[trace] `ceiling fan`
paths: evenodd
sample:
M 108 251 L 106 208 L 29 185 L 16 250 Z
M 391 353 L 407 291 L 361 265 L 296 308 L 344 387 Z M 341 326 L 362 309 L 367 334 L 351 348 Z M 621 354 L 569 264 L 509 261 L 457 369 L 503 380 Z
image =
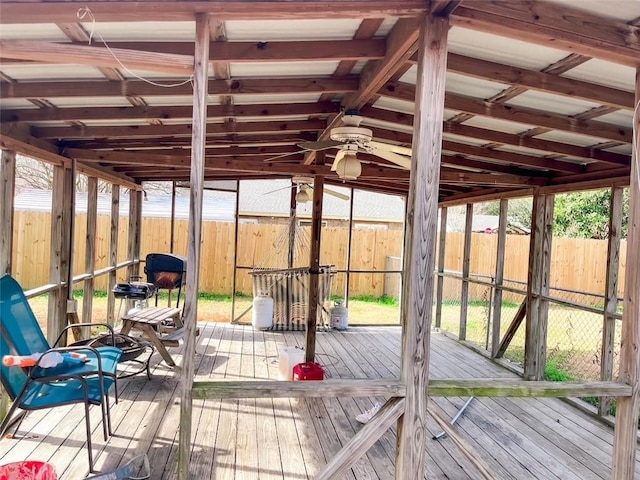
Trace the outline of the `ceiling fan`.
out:
M 356 180 L 362 172 L 361 161 L 356 157 L 358 152 L 372 154 L 384 159 L 403 169 L 409 170 L 411 163 L 411 148 L 380 142 L 373 140 L 373 130 L 359 126 L 363 119 L 356 110 L 348 110 L 342 118 L 344 126 L 331 128 L 330 140 L 300 143 L 296 145 L 304 151 L 319 151 L 334 148 L 338 150 L 331 168 L 342 180 Z M 300 153 L 296 151 L 266 159 L 265 163 Z
M 312 186 L 313 182 L 313 177 L 296 176 L 292 177 L 292 184 L 297 185 L 298 191 L 296 195 L 296 201 L 299 203 L 303 203 L 310 202 L 313 197 L 313 190 Z M 343 200 L 348 200 L 349 196 L 337 191 L 324 188 L 323 192 Z M 273 190 L 264 194 L 270 194 L 285 188 L 281 188 L 281 189 Z
M 371 129 L 359 126 L 363 118 L 351 109 L 345 113 L 342 119 L 344 126 L 331 129 L 330 136 L 331 140 L 301 143 L 297 145 L 308 151 L 318 151 L 333 148 L 339 149 L 332 165 L 331 170 L 336 172 L 341 179 L 348 180 L 355 180 L 362 172 L 361 164 L 357 157 L 358 152 L 368 153 L 384 159 L 406 170 L 410 169 L 411 161 L 411 148 L 388 144 L 373 140 L 373 133 Z

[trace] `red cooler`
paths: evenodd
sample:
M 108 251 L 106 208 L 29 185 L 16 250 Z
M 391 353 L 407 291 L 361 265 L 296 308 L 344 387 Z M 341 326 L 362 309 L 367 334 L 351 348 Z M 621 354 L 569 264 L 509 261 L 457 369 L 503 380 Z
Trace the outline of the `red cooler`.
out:
M 316 380 L 324 380 L 324 371 L 322 367 L 318 364 L 313 362 L 307 362 L 298 364 L 293 367 L 293 381 Z

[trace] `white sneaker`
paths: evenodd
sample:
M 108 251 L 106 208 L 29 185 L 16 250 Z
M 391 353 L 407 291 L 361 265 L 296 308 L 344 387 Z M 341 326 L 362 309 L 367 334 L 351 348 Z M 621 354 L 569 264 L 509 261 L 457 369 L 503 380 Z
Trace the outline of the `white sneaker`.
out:
M 359 422 L 360 423 L 365 424 L 382 408 L 383 404 L 379 402 L 377 402 L 373 407 L 355 417 L 355 420 Z

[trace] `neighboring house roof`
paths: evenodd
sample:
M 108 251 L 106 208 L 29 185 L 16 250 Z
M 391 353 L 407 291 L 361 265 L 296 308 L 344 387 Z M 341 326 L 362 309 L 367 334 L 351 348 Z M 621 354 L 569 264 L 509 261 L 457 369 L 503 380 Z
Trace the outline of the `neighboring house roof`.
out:
M 241 182 L 240 193 L 240 215 L 245 216 L 260 216 L 289 217 L 290 180 L 253 180 Z M 404 202 L 402 197 L 379 194 L 363 191 L 356 191 L 354 202 L 354 221 L 402 222 L 404 217 Z M 231 192 L 206 190 L 204 195 L 203 208 L 203 219 L 209 221 L 233 221 L 235 209 L 235 194 Z M 32 211 L 51 211 L 51 190 L 24 190 L 15 197 L 15 210 Z M 143 203 L 143 216 L 170 218 L 171 214 L 171 195 L 147 194 Z M 326 194 L 323 201 L 324 219 L 348 218 L 350 202 Z M 176 198 L 176 218 L 188 218 L 189 206 L 189 196 L 182 194 L 187 190 L 179 189 Z M 108 215 L 111 211 L 111 194 L 101 193 L 98 196 L 98 214 Z M 76 213 L 83 213 L 87 211 L 87 193 L 77 193 L 76 198 Z M 298 205 L 297 214 L 303 218 L 311 218 L 311 202 Z M 128 195 L 120 194 L 120 214 L 124 216 L 128 215 L 129 207 Z M 337 187 L 326 187 L 346 194 L 350 194 L 349 189 Z

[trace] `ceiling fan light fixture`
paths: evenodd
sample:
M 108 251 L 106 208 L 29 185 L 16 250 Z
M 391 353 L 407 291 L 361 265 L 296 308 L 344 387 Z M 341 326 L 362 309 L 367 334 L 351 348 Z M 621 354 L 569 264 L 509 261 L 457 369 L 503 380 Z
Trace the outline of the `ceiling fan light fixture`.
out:
M 311 196 L 310 196 L 308 191 L 305 187 L 303 190 L 302 187 L 296 195 L 296 202 L 299 203 L 306 203 L 310 201 L 311 201 Z
M 337 162 L 335 170 L 340 179 L 347 180 L 355 180 L 361 175 L 362 171 L 362 167 L 360 162 L 356 156 L 354 152 L 348 152 Z

